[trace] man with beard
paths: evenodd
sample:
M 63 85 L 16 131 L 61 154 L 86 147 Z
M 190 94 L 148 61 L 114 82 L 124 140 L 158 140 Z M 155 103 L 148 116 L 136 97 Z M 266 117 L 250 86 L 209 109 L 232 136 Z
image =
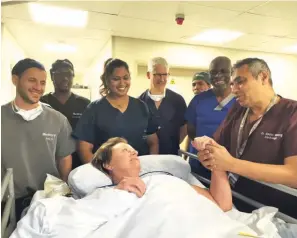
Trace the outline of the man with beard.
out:
M 67 59 L 62 60 L 58 60 L 53 63 L 50 72 L 52 81 L 54 85 L 55 92 L 43 96 L 40 101 L 48 104 L 54 109 L 60 112 L 65 116 L 66 116 L 73 130 L 74 130 L 79 119 L 86 108 L 90 101 L 89 99 L 82 97 L 71 92 L 71 88 L 73 83 L 74 73 L 74 68 L 72 63 Z M 75 168 L 81 165 L 82 163 L 77 153 L 75 151 L 72 156 L 73 160 L 72 167 Z
M 212 137 L 215 132 L 226 116 L 229 110 L 235 101 L 234 96 L 231 92 L 230 82 L 232 65 L 230 59 L 224 56 L 220 56 L 212 60 L 209 67 L 210 81 L 213 87 L 213 88 L 194 97 L 190 103 L 186 112 L 185 117 L 187 121 L 188 136 L 192 140 L 196 137 L 207 136 Z M 190 159 L 190 163 L 192 171 L 205 177 L 210 178 L 210 172 L 202 166 L 200 162 L 197 160 Z M 197 150 L 190 144 L 190 152 L 196 155 Z
M 71 155 L 75 150 L 75 143 L 71 136 L 72 131 L 69 123 L 66 117 L 60 113 L 43 104 L 39 101 L 44 92 L 46 84 L 46 72 L 44 66 L 40 63 L 32 59 L 27 58 L 18 62 L 12 69 L 12 81 L 16 88 L 16 96 L 13 101 L 1 107 L 1 118 L 2 122 L 1 135 L 1 164 L 2 174 L 4 175 L 6 169 L 12 168 L 16 201 L 16 215 L 19 220 L 22 210 L 29 205 L 32 196 L 32 191 L 42 190 L 44 186 L 44 182 L 46 178 L 46 174 L 50 174 L 67 181 L 69 172 L 71 171 L 72 161 Z
M 179 146 L 184 139 L 187 133 L 186 130 L 186 123 L 184 119 L 184 114 L 186 110 L 186 104 L 183 97 L 169 89 L 165 89 L 169 75 L 169 66 L 165 58 L 159 57 L 155 57 L 149 61 L 148 68 L 147 77 L 150 81 L 150 89 L 146 90 L 139 98 L 147 104 L 151 114 L 152 114 L 152 119 L 158 127 L 157 133 L 159 141 L 159 154 L 178 154 Z

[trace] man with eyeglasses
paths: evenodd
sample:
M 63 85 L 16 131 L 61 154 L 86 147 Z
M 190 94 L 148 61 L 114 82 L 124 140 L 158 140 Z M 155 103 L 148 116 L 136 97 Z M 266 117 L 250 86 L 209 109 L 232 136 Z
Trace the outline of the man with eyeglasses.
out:
M 211 86 L 210 79 L 210 77 L 208 73 L 206 72 L 199 72 L 201 73 L 197 73 L 193 76 L 192 85 L 192 90 L 195 95 L 199 95 L 198 94 L 203 92 L 209 90 Z
M 230 82 L 231 76 L 231 69 L 232 67 L 230 59 L 224 56 L 219 56 L 212 60 L 209 67 L 210 81 L 213 87 L 212 89 L 201 93 L 195 96 L 191 101 L 186 112 L 185 117 L 187 122 L 188 136 L 192 140 L 196 137 L 206 136 L 213 137 L 213 135 L 226 116 L 229 110 L 235 101 L 234 95 L 231 92 Z M 198 160 L 189 159 L 192 171 L 205 177 L 210 178 L 210 174 L 209 170 L 205 169 Z M 197 155 L 197 150 L 191 145 L 190 146 L 189 152 Z
M 148 66 L 147 78 L 150 80 L 150 88 L 143 93 L 139 98 L 147 103 L 153 119 L 158 126 L 158 130 L 157 133 L 159 141 L 159 154 L 178 154 L 179 146 L 184 139 L 187 133 L 186 128 L 186 123 L 184 119 L 184 114 L 186 110 L 186 104 L 184 98 L 171 90 L 166 88 L 167 81 L 169 76 L 169 66 L 165 58 L 159 57 L 155 57 L 149 61 Z
M 296 196 L 289 194 L 285 194 L 279 191 L 255 182 L 249 179 L 277 184 L 282 184 L 297 189 L 297 102 L 293 100 L 281 97 L 274 91 L 271 71 L 268 65 L 264 60 L 257 58 L 247 58 L 237 62 L 233 67 L 233 72 L 231 84 L 233 92 L 236 98 L 236 102 L 215 134 L 214 138 L 216 142 L 212 145 L 208 145 L 205 150 L 200 151 L 198 155 L 200 162 L 209 169 L 229 172 L 229 181 L 234 190 L 248 197 L 268 206 L 276 207 L 282 212 L 297 219 Z M 249 212 L 254 208 L 235 200 L 234 204 L 240 211 Z
M 40 101 L 48 104 L 54 109 L 60 112 L 65 116 L 66 116 L 73 130 L 74 130 L 79 119 L 87 106 L 90 102 L 90 100 L 86 98 L 82 97 L 71 92 L 71 88 L 73 83 L 74 73 L 74 68 L 72 63 L 67 59 L 62 60 L 58 60 L 53 63 L 50 72 L 51 78 L 55 89 L 54 93 L 50 93 L 43 96 Z M 82 164 L 77 154 L 74 152 L 72 167 L 75 168 Z

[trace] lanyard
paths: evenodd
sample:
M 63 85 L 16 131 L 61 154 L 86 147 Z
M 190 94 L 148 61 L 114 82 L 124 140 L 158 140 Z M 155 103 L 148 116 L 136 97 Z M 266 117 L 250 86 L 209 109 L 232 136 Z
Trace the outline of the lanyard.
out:
M 241 122 L 240 125 L 238 133 L 237 142 L 236 157 L 239 158 L 241 157 L 243 153 L 247 143 L 249 137 L 255 130 L 258 126 L 262 120 L 263 116 L 275 105 L 277 99 L 277 95 L 275 94 L 264 113 L 261 117 L 253 126 L 250 131 L 247 139 L 242 143 L 241 143 L 243 135 L 243 129 L 246 122 L 246 120 L 250 110 L 250 108 L 247 109 Z

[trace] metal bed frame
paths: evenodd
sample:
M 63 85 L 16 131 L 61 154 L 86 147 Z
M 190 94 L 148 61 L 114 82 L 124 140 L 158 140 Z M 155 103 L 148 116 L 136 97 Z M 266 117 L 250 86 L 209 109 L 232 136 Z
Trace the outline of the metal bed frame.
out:
M 13 170 L 14 169 L 11 168 L 7 169 L 6 173 L 1 183 L 1 202 L 5 201 L 6 202 L 4 207 L 3 212 L 1 215 L 1 237 L 5 238 L 10 236 L 16 226 L 15 202 L 14 186 L 13 179 Z
M 3 212 L 1 215 L 1 237 L 5 238 L 10 236 L 13 231 L 16 227 L 15 201 L 14 187 L 13 178 L 13 168 L 8 168 L 6 173 L 1 183 L 1 203 L 6 197 L 5 201 L 6 203 Z M 297 190 L 286 186 L 277 184 L 273 184 L 251 180 L 253 181 L 280 191 L 294 196 L 295 196 L 297 200 Z M 265 205 L 247 197 L 237 192 L 232 191 L 232 195 L 236 198 L 256 208 L 264 207 Z M 297 224 L 297 219 L 296 219 L 285 214 L 280 212 L 278 212 L 276 216 L 281 219 L 288 223 Z M 197 159 L 197 155 L 183 151 L 184 150 L 179 150 L 179 156 L 186 156 L 189 158 Z M 210 185 L 210 180 L 207 179 L 200 175 L 193 173 L 194 176 L 200 181 Z
M 278 190 L 284 193 L 289 194 L 296 197 L 296 202 L 297 200 L 297 189 L 294 189 L 283 185 L 277 184 L 271 184 L 269 183 L 252 180 L 250 178 L 250 180 L 272 188 L 276 190 Z M 232 192 L 232 196 L 256 208 L 257 209 L 261 207 L 266 206 L 265 205 L 247 197 L 237 192 L 233 191 Z M 280 212 L 279 211 L 276 215 L 276 216 L 281 219 L 288 223 L 297 224 L 297 219 Z M 179 150 L 179 155 L 181 156 L 185 156 L 189 158 L 197 159 L 197 155 L 181 150 Z M 210 185 L 210 180 L 205 178 L 199 174 L 193 173 L 194 176 L 199 180 L 209 185 Z

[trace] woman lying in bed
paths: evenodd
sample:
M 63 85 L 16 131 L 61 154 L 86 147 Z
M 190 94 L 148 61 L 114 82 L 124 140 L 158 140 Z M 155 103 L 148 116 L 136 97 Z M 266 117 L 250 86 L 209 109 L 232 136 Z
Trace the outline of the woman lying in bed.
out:
M 139 197 L 141 197 L 145 194 L 146 186 L 141 177 L 139 177 L 140 169 L 140 163 L 138 157 L 138 153 L 134 148 L 129 145 L 125 139 L 117 137 L 110 139 L 97 150 L 92 161 L 93 166 L 108 175 L 116 186 L 115 188 L 134 193 Z M 209 191 L 197 186 L 191 185 L 197 192 L 215 203 L 224 211 L 232 210 L 232 194 L 227 176 L 225 172 L 216 171 L 212 173 L 210 189 Z
M 146 173 L 139 177 L 140 165 L 136 152 L 124 139 L 114 138 L 104 143 L 95 154 L 92 163 L 98 169 L 105 172 L 112 180 L 115 185 L 98 188 L 83 198 L 77 200 L 63 196 L 39 200 L 32 204 L 27 214 L 19 221 L 18 225 L 11 238 L 35 237 L 54 238 L 77 237 L 96 238 L 100 237 L 105 238 L 165 238 L 195 238 L 199 237 L 216 238 L 236 238 L 240 232 L 248 233 L 253 235 L 257 234 L 247 226 L 229 218 L 222 210 L 231 210 L 232 202 L 230 187 L 225 173 L 213 172 L 210 190 L 209 192 L 198 187 L 192 186 L 180 178 L 163 173 Z M 90 175 L 89 179 L 95 179 Z

